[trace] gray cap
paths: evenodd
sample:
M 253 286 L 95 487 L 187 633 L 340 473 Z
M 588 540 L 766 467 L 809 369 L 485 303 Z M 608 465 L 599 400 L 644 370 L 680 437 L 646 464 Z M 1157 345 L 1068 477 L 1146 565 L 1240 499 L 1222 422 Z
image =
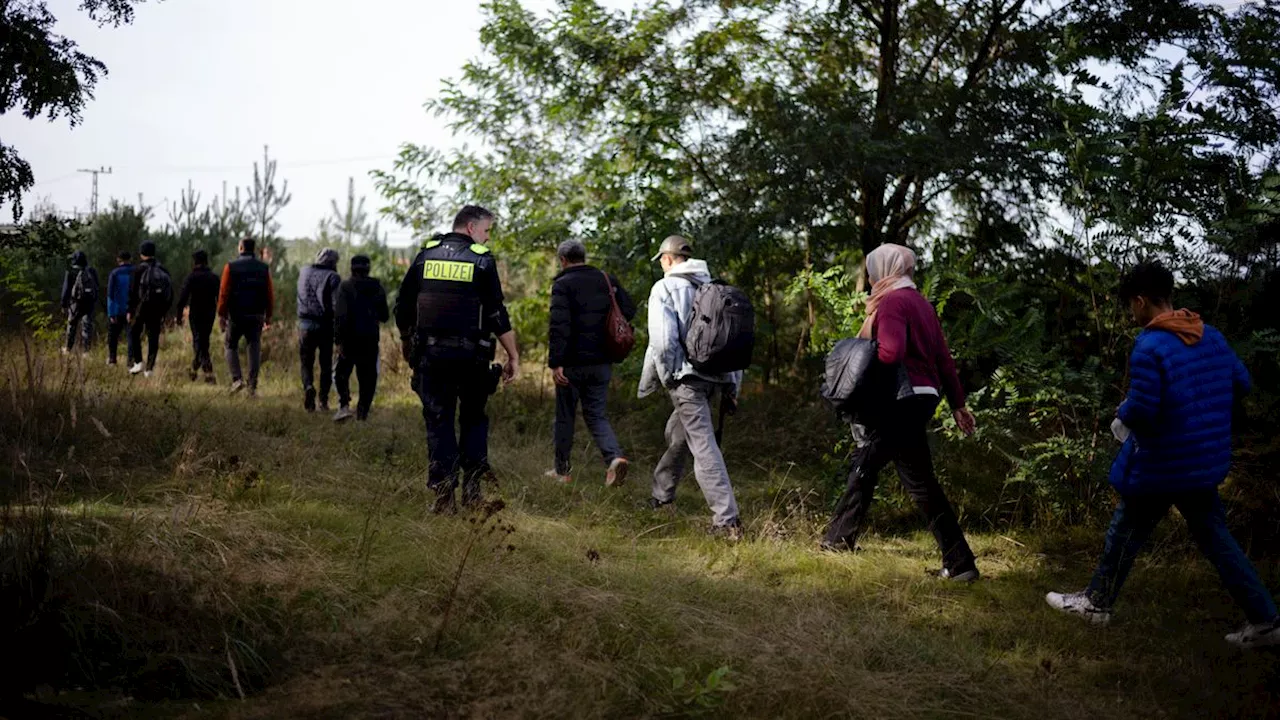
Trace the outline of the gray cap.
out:
M 666 238 L 662 243 L 656 255 L 651 260 L 656 262 L 664 254 L 672 254 L 687 257 L 693 257 L 693 250 L 688 240 L 678 235 L 673 235 Z

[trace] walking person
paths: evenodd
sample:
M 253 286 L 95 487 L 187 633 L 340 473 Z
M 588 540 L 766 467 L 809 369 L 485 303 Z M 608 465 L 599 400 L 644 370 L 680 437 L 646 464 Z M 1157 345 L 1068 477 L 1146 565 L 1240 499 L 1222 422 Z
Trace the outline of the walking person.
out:
M 938 577 L 961 582 L 974 582 L 980 577 L 974 558 L 957 518 L 935 474 L 926 430 L 944 394 L 958 426 L 966 435 L 974 433 L 976 422 L 966 406 L 966 397 L 935 309 L 917 289 L 913 279 L 916 255 L 905 246 L 886 244 L 869 253 L 866 259 L 867 272 L 873 287 L 860 337 L 878 340 L 878 360 L 889 367 L 903 365 L 915 392 L 906 398 L 891 400 L 880 417 L 868 423 L 865 440 L 855 456 L 845 491 L 840 499 L 820 547 L 830 551 L 853 551 L 872 502 L 880 472 L 892 462 L 896 467 L 900 481 L 917 506 L 935 538 L 944 563 Z
M 62 350 L 63 354 L 69 354 L 75 347 L 78 334 L 80 338 L 82 351 L 88 353 L 93 338 L 94 324 L 94 317 L 100 289 L 98 275 L 95 269 L 90 267 L 87 255 L 82 251 L 76 251 L 72 255 L 70 268 L 64 275 L 61 292 L 61 307 L 67 315 L 67 325 L 65 345 Z
M 385 291 L 379 280 L 369 277 L 371 262 L 367 256 L 358 255 L 352 258 L 350 265 L 351 276 L 339 286 L 335 304 L 335 333 L 337 360 L 334 376 L 340 406 L 333 418 L 335 422 L 342 422 L 354 416 L 359 421 L 366 421 L 376 392 L 379 368 L 379 348 L 381 325 L 390 319 Z M 359 385 L 359 397 L 354 414 L 350 408 L 351 396 L 349 382 L 354 369 Z
M 163 322 L 173 302 L 174 297 L 171 276 L 156 257 L 156 247 L 153 242 L 147 241 L 142 243 L 139 251 L 140 263 L 131 274 L 129 309 L 130 334 L 129 339 L 130 373 L 135 375 L 141 373 L 148 377 L 152 375 L 158 355 Z M 142 339 L 145 332 L 147 340 L 147 358 L 144 366 L 142 352 Z
M 1243 609 L 1248 623 L 1238 632 L 1226 635 L 1227 642 L 1244 649 L 1280 645 L 1280 619 L 1274 599 L 1227 528 L 1225 510 L 1217 489 L 1229 473 L 1232 457 L 1232 418 L 1235 405 L 1251 388 L 1250 376 L 1221 333 L 1189 310 L 1173 310 L 1174 275 L 1156 262 L 1137 265 L 1121 280 L 1120 297 L 1128 303 L 1136 323 L 1142 328 L 1130 357 L 1130 386 L 1112 429 L 1124 442 L 1108 477 L 1120 498 L 1105 538 L 1102 555 L 1087 589 L 1077 593 L 1047 593 L 1046 600 L 1052 607 L 1102 625 L 1110 621 L 1114 605 L 1137 556 L 1160 521 L 1175 506 L 1186 522 L 1189 532 L 1237 604 Z
M 202 371 L 206 384 L 216 384 L 211 355 L 211 336 L 217 312 L 217 306 L 220 289 L 220 277 L 209 268 L 209 257 L 207 251 L 200 249 L 192 254 L 193 268 L 183 283 L 176 312 L 177 319 L 180 325 L 185 310 L 189 310 L 188 322 L 192 336 L 193 358 L 189 374 L 190 380 L 195 382 Z
M 251 398 L 256 396 L 260 365 L 262 333 L 270 327 L 274 304 L 274 288 L 269 266 L 255 256 L 256 242 L 251 238 L 245 238 L 239 242 L 239 257 L 226 265 L 221 275 L 217 311 L 220 327 L 224 333 L 226 358 L 232 381 L 230 392 L 237 393 L 247 388 Z M 242 339 L 246 342 L 248 361 L 248 382 L 244 382 L 239 355 L 239 346 Z
M 650 507 L 656 510 L 673 507 L 677 485 L 685 473 L 686 456 L 691 453 L 694 459 L 695 478 L 713 514 L 712 533 L 737 541 L 743 536 L 736 500 L 725 461 L 717 440 L 712 415 L 712 402 L 718 394 L 731 411 L 735 409 L 743 375 L 741 371 L 718 374 L 698 373 L 687 356 L 684 340 L 691 321 L 694 298 L 699 286 L 712 282 L 707 262 L 694 258 L 691 244 L 679 235 L 664 240 L 653 259 L 661 264 L 665 276 L 652 286 L 648 302 L 648 328 L 649 338 L 638 395 L 642 398 L 665 388 L 674 407 L 666 425 L 665 436 L 669 446 L 655 467 Z
M 629 464 L 607 417 L 606 403 L 612 368 L 606 347 L 607 321 L 615 298 L 620 311 L 629 322 L 637 313 L 634 302 L 614 277 L 588 264 L 585 246 L 575 239 L 560 243 L 557 253 L 562 270 L 555 278 L 551 292 L 548 363 L 556 386 L 556 416 L 554 427 L 555 466 L 546 475 L 563 483 L 572 483 L 572 454 L 577 407 L 581 401 L 584 420 L 606 465 L 605 485 L 612 487 L 625 481 Z
M 402 280 L 395 310 L 405 360 L 419 369 L 418 391 L 423 407 L 429 457 L 428 487 L 437 494 L 433 512 L 446 513 L 456 510 L 454 495 L 461 478 L 463 505 L 473 506 L 481 502 L 480 479 L 489 474 L 487 399 L 498 387 L 490 365 L 495 355 L 494 335 L 508 356 L 500 374 L 509 383 L 519 375 L 519 350 L 505 305 L 495 259 L 487 245 L 495 216 L 482 206 L 465 206 L 455 218 L 451 232 L 428 242 Z M 455 410 L 460 432 L 455 432 Z
M 117 265 L 111 272 L 108 279 L 107 298 L 108 333 L 107 339 L 108 347 L 108 357 L 107 364 L 113 366 L 117 364 L 117 355 L 119 342 L 128 324 L 130 287 L 133 268 L 131 261 L 131 254 L 127 251 L 123 251 L 118 254 Z M 128 355 L 127 343 L 125 351 Z
M 334 249 L 326 248 L 319 251 L 313 264 L 301 269 L 297 285 L 297 313 L 299 324 L 299 352 L 301 367 L 301 377 L 304 393 L 304 407 L 308 413 L 316 411 L 317 391 L 314 376 L 315 365 L 318 356 L 320 372 L 318 400 L 320 411 L 329 412 L 329 397 L 333 375 L 334 317 L 335 296 L 342 281 L 336 269 L 340 256 Z

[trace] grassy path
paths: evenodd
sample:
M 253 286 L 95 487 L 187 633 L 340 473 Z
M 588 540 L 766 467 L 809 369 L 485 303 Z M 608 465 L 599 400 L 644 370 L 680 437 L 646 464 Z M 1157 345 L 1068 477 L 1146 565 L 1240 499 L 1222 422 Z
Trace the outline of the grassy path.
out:
M 430 517 L 422 487 L 426 456 L 417 405 L 391 367 L 370 424 L 341 426 L 302 412 L 293 374 L 273 365 L 257 402 L 186 382 L 171 351 L 161 372 L 147 380 L 88 366 L 81 375 L 52 359 L 27 404 L 16 373 L 7 379 L 13 447 L 26 452 L 12 476 L 50 485 L 56 542 L 79 553 L 58 585 L 70 599 L 60 612 L 78 639 L 78 657 L 106 654 L 103 691 L 43 691 L 43 699 L 103 717 L 631 717 L 635 716 L 1080 718 L 1185 715 L 1256 717 L 1280 711 L 1280 655 L 1238 655 L 1220 640 L 1241 619 L 1205 563 L 1197 559 L 1175 521 L 1134 573 L 1121 615 L 1110 628 L 1095 628 L 1052 613 L 1040 600 L 1045 590 L 1082 585 L 1101 534 L 1093 528 L 1044 533 L 1009 531 L 972 537 L 985 578 L 974 587 L 953 587 L 925 575 L 938 562 L 929 536 L 899 529 L 892 506 L 879 509 L 879 527 L 856 556 L 824 557 L 811 549 L 829 500 L 820 455 L 831 433 L 805 430 L 822 415 L 780 394 L 755 399 L 731 427 L 727 455 L 748 527 L 748 541 L 734 546 L 705 537 L 706 511 L 692 481 L 683 486 L 674 517 L 640 510 L 661 439 L 662 404 L 619 400 L 619 433 L 636 462 L 631 483 L 615 491 L 601 487 L 592 450 L 579 438 L 579 483 L 565 488 L 540 477 L 550 460 L 550 408 L 533 378 L 494 400 L 493 457 L 506 507 L 492 517 Z M 6 521 L 7 533 L 18 533 L 40 513 L 19 508 Z M 1278 568 L 1273 560 L 1262 567 L 1274 587 Z

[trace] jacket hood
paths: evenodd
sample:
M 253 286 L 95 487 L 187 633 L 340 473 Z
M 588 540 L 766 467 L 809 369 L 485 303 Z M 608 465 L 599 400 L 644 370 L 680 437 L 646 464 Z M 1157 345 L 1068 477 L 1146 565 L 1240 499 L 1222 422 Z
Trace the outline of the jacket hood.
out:
M 711 277 L 707 263 L 703 260 L 699 259 L 690 259 L 673 267 L 665 273 L 667 277 L 677 276 L 695 279 L 705 283 L 710 281 Z
M 1182 309 L 1165 313 L 1157 317 L 1147 325 L 1147 329 L 1168 331 L 1175 335 L 1187 346 L 1192 346 L 1200 342 L 1204 335 L 1204 323 L 1199 315 L 1187 309 Z
M 74 267 L 88 267 L 88 259 L 86 253 L 82 251 L 77 251 L 73 253 L 71 260 L 71 265 Z
M 339 260 L 339 255 L 337 251 L 331 248 L 325 248 L 318 252 L 315 259 L 315 265 L 328 269 L 335 269 Z

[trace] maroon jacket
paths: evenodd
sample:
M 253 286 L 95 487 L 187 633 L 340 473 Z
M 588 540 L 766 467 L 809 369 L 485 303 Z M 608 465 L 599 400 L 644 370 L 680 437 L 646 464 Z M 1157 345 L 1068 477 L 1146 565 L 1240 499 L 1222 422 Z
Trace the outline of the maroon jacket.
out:
M 935 309 L 916 289 L 904 288 L 886 295 L 879 304 L 872 331 L 879 344 L 878 358 L 881 362 L 892 365 L 903 363 L 914 386 L 939 389 L 954 410 L 965 406 L 966 397 Z

